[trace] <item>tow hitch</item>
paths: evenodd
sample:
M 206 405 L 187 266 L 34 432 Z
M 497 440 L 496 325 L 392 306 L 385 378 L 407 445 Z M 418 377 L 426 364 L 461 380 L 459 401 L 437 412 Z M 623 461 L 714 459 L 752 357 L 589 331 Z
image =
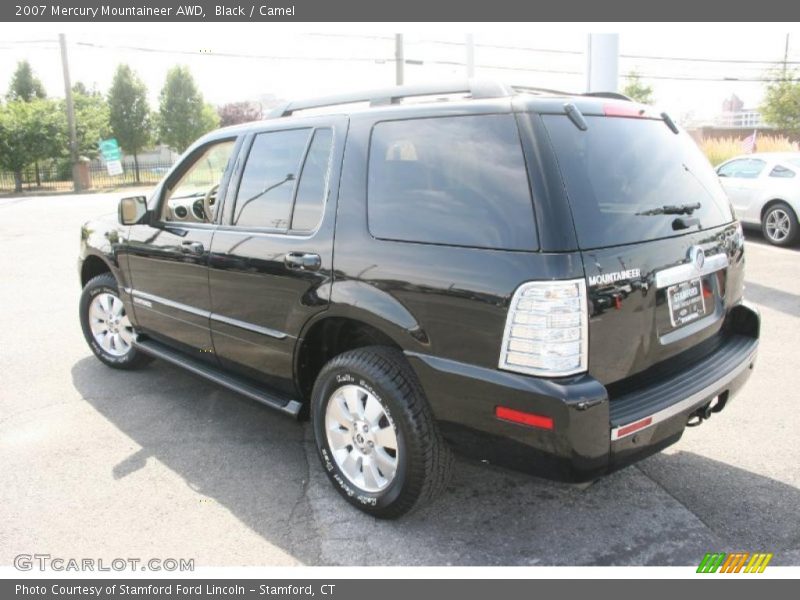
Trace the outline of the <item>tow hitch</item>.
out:
M 691 414 L 688 418 L 686 426 L 691 427 L 699 426 L 703 421 L 709 419 L 712 413 L 722 412 L 728 400 L 728 392 L 725 391 L 705 405 L 699 408 Z

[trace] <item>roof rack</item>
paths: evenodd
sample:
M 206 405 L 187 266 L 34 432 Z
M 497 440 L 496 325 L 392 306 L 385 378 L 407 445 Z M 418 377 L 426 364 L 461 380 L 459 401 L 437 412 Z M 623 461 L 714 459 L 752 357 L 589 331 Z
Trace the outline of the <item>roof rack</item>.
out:
M 532 86 L 518 85 L 511 85 L 489 80 L 470 79 L 451 83 L 429 83 L 399 86 L 288 102 L 272 111 L 267 118 L 280 118 L 290 116 L 297 111 L 367 102 L 371 107 L 398 104 L 404 99 L 417 97 L 460 94 L 467 94 L 473 99 L 484 99 L 508 97 L 518 93 L 540 93 L 573 96 L 579 95 L 610 98 L 631 101 L 627 96 L 613 92 L 589 92 L 583 94 Z
M 585 96 L 615 99 L 631 102 L 635 101 L 633 99 L 623 94 L 616 92 L 586 92 L 581 95 Z
M 515 91 L 524 93 L 528 92 L 533 93 L 544 93 L 560 95 L 573 96 L 577 95 L 573 92 L 570 92 L 548 88 L 539 87 L 522 85 L 512 85 L 511 88 Z
M 396 104 L 406 98 L 454 94 L 468 94 L 474 99 L 502 98 L 514 95 L 514 88 L 497 82 L 471 79 L 453 83 L 430 83 L 398 86 L 387 88 L 290 102 L 272 111 L 269 116 L 275 118 L 291 116 L 295 111 L 363 102 L 369 102 L 370 106 L 382 106 Z

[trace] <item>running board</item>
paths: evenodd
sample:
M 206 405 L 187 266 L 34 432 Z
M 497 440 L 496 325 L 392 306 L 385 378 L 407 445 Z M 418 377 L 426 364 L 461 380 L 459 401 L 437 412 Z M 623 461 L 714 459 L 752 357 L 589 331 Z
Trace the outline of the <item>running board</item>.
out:
M 282 398 L 276 395 L 271 394 L 213 366 L 190 358 L 181 353 L 153 340 L 136 338 L 133 343 L 134 347 L 146 354 L 169 362 L 236 392 L 248 397 L 278 411 L 297 417 L 301 409 L 301 403 L 295 400 Z

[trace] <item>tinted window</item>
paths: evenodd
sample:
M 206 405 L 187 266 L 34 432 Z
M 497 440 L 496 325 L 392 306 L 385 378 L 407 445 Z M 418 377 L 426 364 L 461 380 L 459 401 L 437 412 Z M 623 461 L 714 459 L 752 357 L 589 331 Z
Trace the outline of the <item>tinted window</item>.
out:
M 532 250 L 537 248 L 531 196 L 519 136 L 514 117 L 510 115 L 483 115 L 409 120 L 378 123 L 373 130 L 370 149 L 368 184 L 368 217 L 370 232 L 376 237 L 385 239 L 501 249 Z
M 740 159 L 729 162 L 718 169 L 718 174 L 723 177 L 742 178 L 752 179 L 757 177 L 763 169 L 766 163 L 762 160 L 758 159 Z
M 770 177 L 781 178 L 791 178 L 795 177 L 795 172 L 792 170 L 779 165 L 776 165 L 769 174 Z
M 588 129 L 582 132 L 564 115 L 543 115 L 543 119 L 553 144 L 571 206 L 579 242 L 582 249 L 637 242 L 684 234 L 686 229 L 673 230 L 673 223 L 677 217 L 687 215 L 657 214 L 653 212 L 666 206 L 701 204 L 690 216 L 697 219 L 704 229 L 733 221 L 730 205 L 716 175 L 705 157 L 686 133 L 675 134 L 660 120 L 600 117 L 587 116 Z
M 315 229 L 321 217 L 328 188 L 328 184 L 332 138 L 332 129 L 320 129 L 315 131 L 301 174 L 295 201 L 291 227 L 292 230 L 307 231 Z
M 289 224 L 293 194 L 301 163 L 311 131 L 310 128 L 263 133 L 256 136 L 248 156 L 237 195 L 234 211 L 233 224 L 245 227 L 258 227 L 287 229 Z

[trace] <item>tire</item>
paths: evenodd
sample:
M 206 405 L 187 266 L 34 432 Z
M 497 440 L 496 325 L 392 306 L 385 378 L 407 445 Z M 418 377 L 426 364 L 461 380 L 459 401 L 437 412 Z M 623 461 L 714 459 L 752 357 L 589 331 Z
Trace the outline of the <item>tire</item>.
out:
M 778 202 L 771 205 L 765 213 L 762 222 L 762 232 L 765 238 L 772 244 L 779 246 L 791 246 L 797 241 L 799 229 L 797 216 L 789 205 L 783 202 Z
M 79 305 L 80 322 L 85 339 L 93 352 L 101 362 L 111 367 L 121 369 L 133 369 L 138 368 L 150 362 L 151 358 L 137 350 L 131 345 L 133 329 L 125 313 L 125 309 L 119 296 L 117 281 L 111 273 L 104 273 L 91 279 L 85 286 L 82 292 Z
M 446 487 L 452 467 L 452 456 L 440 433 L 418 380 L 401 352 L 383 346 L 372 346 L 343 353 L 328 362 L 318 376 L 312 394 L 311 415 L 316 444 L 322 465 L 333 485 L 348 502 L 364 512 L 383 519 L 397 518 L 427 503 Z M 393 457 L 391 443 L 396 446 Z

